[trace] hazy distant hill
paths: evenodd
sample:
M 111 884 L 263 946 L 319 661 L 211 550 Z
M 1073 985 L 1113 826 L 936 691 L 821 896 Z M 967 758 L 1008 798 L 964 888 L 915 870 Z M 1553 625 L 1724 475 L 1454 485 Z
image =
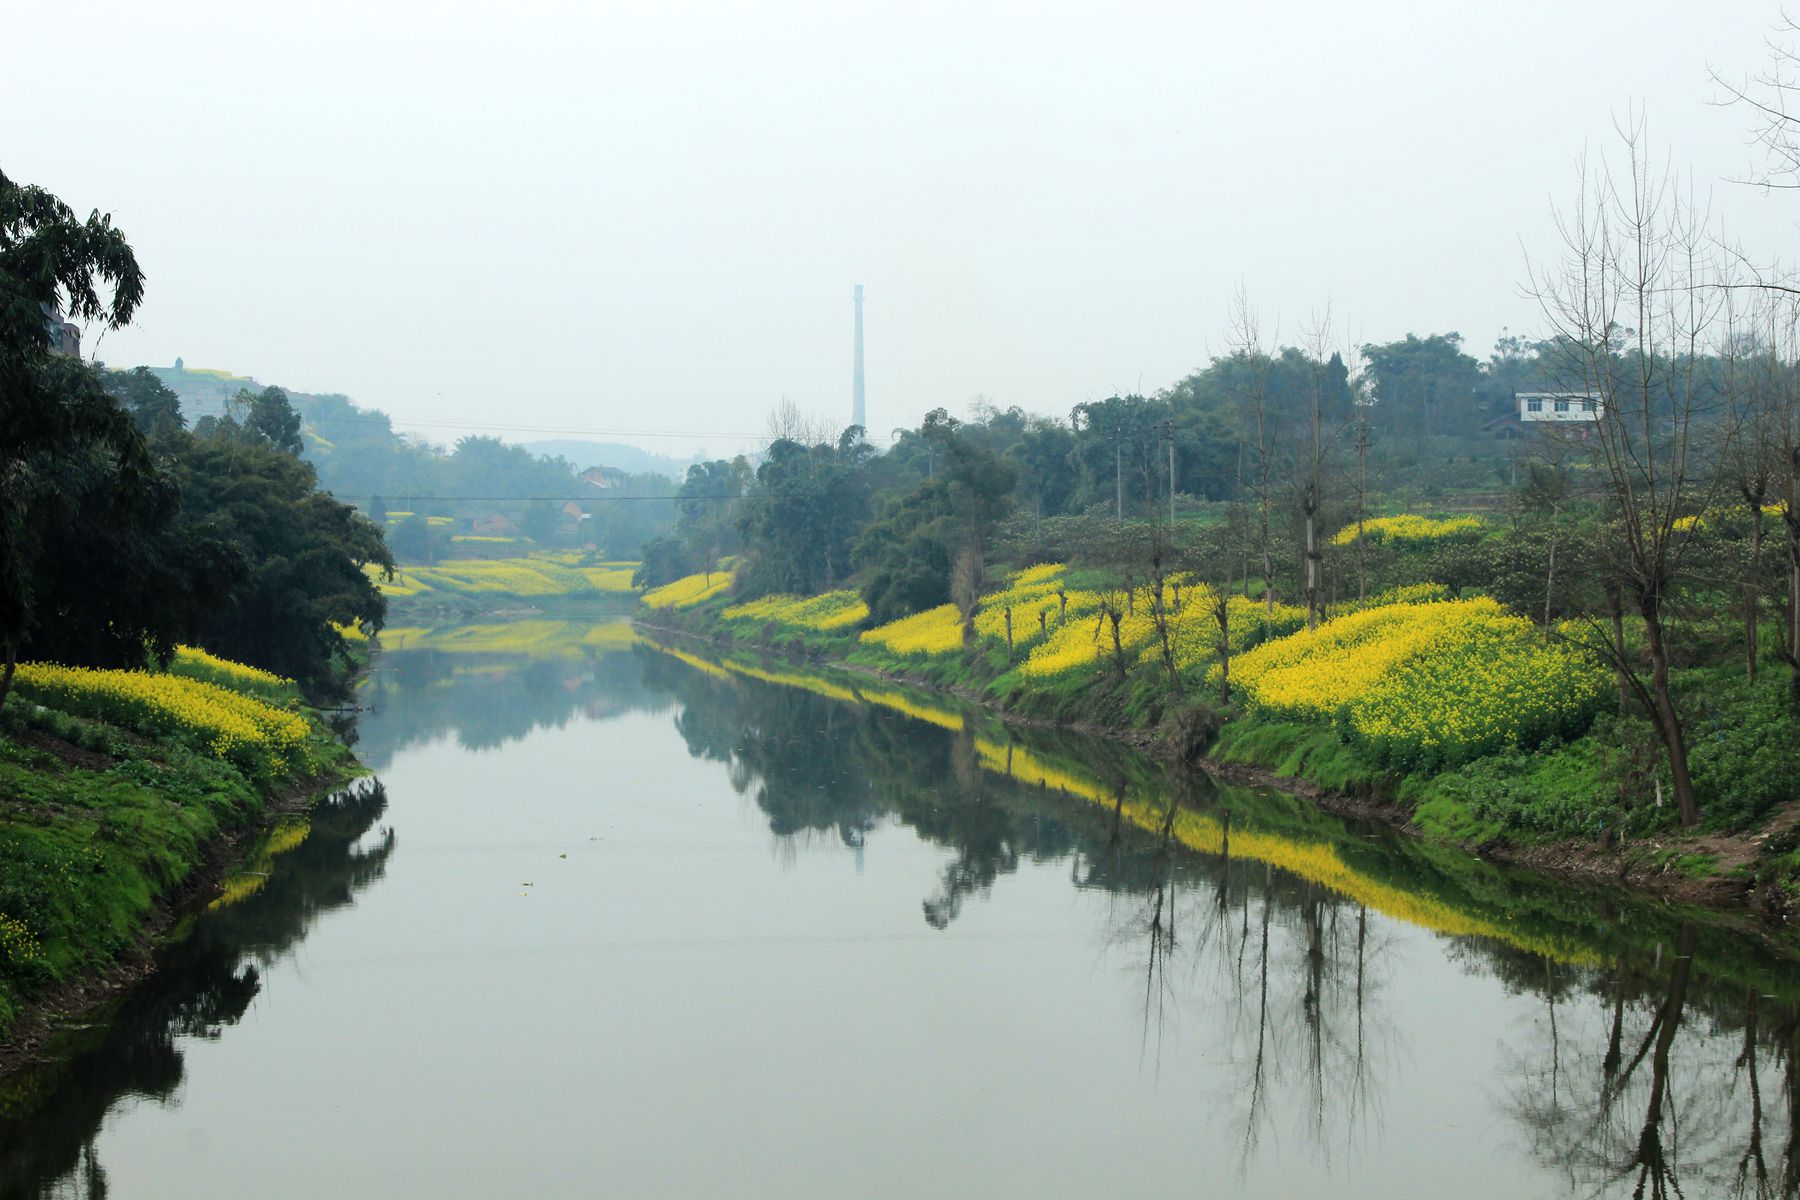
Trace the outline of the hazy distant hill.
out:
M 677 480 L 685 477 L 687 463 L 627 446 L 582 440 L 560 440 L 526 445 L 506 442 L 491 434 L 443 437 L 446 446 L 396 430 L 388 415 L 339 395 L 287 391 L 302 420 L 303 456 L 315 469 L 322 488 L 371 512 L 378 497 L 385 510 L 447 518 L 466 532 L 478 520 L 496 528 L 514 526 L 533 539 L 555 545 L 587 546 L 614 558 L 636 558 L 643 543 L 668 533 L 674 527 Z M 180 366 L 148 369 L 180 397 L 189 423 L 223 415 L 228 401 L 241 389 L 259 392 L 264 382 L 223 370 L 189 369 Z M 601 492 L 578 477 L 589 466 L 607 466 L 626 475 Z
M 678 459 L 622 444 L 581 439 L 562 439 L 516 443 L 537 457 L 562 457 L 578 470 L 604 465 L 630 474 L 658 473 L 678 482 L 685 479 L 688 466 L 698 460 L 691 458 Z M 265 384 L 254 378 L 216 369 L 168 367 L 151 367 L 151 372 L 181 397 L 184 414 L 190 423 L 204 416 L 222 416 L 225 402 L 241 388 L 259 392 Z M 329 444 L 341 435 L 348 398 L 297 392 L 285 388 L 304 417 L 318 419 L 316 434 Z M 381 419 L 379 411 L 356 405 L 353 410 L 373 419 Z M 321 403 L 338 400 L 341 404 Z
M 655 473 L 664 475 L 676 481 L 685 480 L 688 466 L 699 460 L 690 458 L 680 459 L 645 451 L 628 445 L 579 439 L 563 439 L 519 443 L 534 455 L 564 458 L 580 470 L 595 466 L 606 466 L 632 474 Z
M 190 424 L 202 416 L 222 416 L 226 400 L 243 387 L 257 392 L 264 386 L 253 378 L 215 369 L 188 369 L 178 367 L 153 367 L 147 368 L 181 398 L 184 415 Z

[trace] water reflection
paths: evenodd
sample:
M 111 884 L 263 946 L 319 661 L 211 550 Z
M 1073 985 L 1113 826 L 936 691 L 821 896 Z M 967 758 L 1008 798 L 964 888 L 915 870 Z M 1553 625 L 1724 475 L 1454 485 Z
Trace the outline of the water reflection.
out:
M 308 836 L 285 851 L 261 888 L 196 920 L 191 933 L 159 954 L 157 973 L 130 991 L 92 1027 L 74 1036 L 54 1063 L 6 1081 L 0 1088 L 0 1197 L 106 1196 L 108 1176 L 93 1143 L 109 1113 L 136 1099 L 166 1102 L 176 1095 L 184 1079 L 183 1039 L 216 1039 L 242 1018 L 260 991 L 263 971 L 294 948 L 322 914 L 352 904 L 356 894 L 382 877 L 396 842 L 392 830 L 369 833 L 386 808 L 386 795 L 377 780 L 365 780 L 321 803 L 313 813 Z
M 357 692 L 358 705 L 381 712 L 381 720 L 362 722 L 356 751 L 362 761 L 377 772 L 385 768 L 399 751 L 449 735 L 463 748 L 488 751 L 515 741 L 539 727 L 561 728 L 577 718 L 603 719 L 636 711 L 663 711 L 669 699 L 647 688 L 637 659 L 628 652 L 635 641 L 627 624 L 532 621 L 500 626 L 471 626 L 435 633 L 410 629 L 382 635 L 384 648 L 391 641 L 407 649 L 385 651 L 379 669 L 366 676 Z
M 843 679 L 797 686 L 778 672 L 729 661 L 696 672 L 688 652 L 645 660 L 645 677 L 681 700 L 675 719 L 692 753 L 727 765 L 732 786 L 755 801 L 782 840 L 822 833 L 853 849 L 883 821 L 894 821 L 956 853 L 922 907 L 926 923 L 940 930 L 1025 860 L 1067 860 L 1071 883 L 1115 896 L 1107 944 L 1140 963 L 1144 1054 L 1152 1070 L 1182 1017 L 1228 1066 L 1214 1109 L 1234 1121 L 1241 1175 L 1267 1146 L 1297 1133 L 1327 1160 L 1382 1138 L 1386 1093 L 1400 1085 L 1408 1038 L 1386 1004 L 1394 926 L 1372 920 L 1371 910 L 1435 932 L 1466 971 L 1541 1002 L 1543 1017 L 1507 1043 L 1509 1096 L 1502 1106 L 1531 1154 L 1580 1195 L 1800 1195 L 1800 1001 L 1791 959 L 1761 938 L 1598 894 L 1585 894 L 1335 819 L 1281 794 L 1223 786 L 1081 740 L 1001 727 L 987 716 Z
M 1154 1085 L 1222 1174 L 1235 1169 L 1243 1192 L 1301 1162 L 1333 1180 L 1360 1181 L 1397 1142 L 1447 1137 L 1418 1115 L 1416 1096 L 1448 1097 L 1479 1116 L 1456 1150 L 1496 1157 L 1451 1163 L 1466 1194 L 1502 1194 L 1502 1181 L 1528 1180 L 1510 1194 L 1800 1196 L 1795 1122 L 1800 1111 L 1800 981 L 1786 952 L 1754 935 L 1600 892 L 1582 893 L 1331 816 L 1281 792 L 1229 787 L 1100 741 L 1004 725 L 988 714 L 882 682 L 633 641 L 576 626 L 525 630 L 526 652 L 493 628 L 421 637 L 419 648 L 387 654 L 361 695 L 376 713 L 364 726 L 365 760 L 384 766 L 403 748 L 448 738 L 473 751 L 509 745 L 536 729 L 664 712 L 688 753 L 731 787 L 783 862 L 872 862 L 898 842 L 932 847 L 936 857 L 902 877 L 902 918 L 916 939 L 941 947 L 978 928 L 986 906 L 1047 884 L 1087 944 L 1048 943 L 1044 956 L 1084 956 L 1126 985 L 1062 1035 L 1081 1040 L 1106 1020 L 1136 1043 L 1141 1084 Z M 58 1067 L 13 1085 L 11 1115 L 0 1119 L 0 1195 L 105 1194 L 97 1131 L 131 1096 L 166 1101 L 182 1082 L 181 1038 L 217 1038 L 249 1009 L 268 965 L 290 950 L 314 918 L 382 876 L 394 836 L 372 832 L 386 800 L 373 785 L 334 800 L 304 831 L 277 832 L 267 863 L 251 862 L 236 902 L 207 914 L 159 975 Z M 1139 1115 L 1143 1088 L 1105 1096 Z M 493 1082 L 471 1050 L 469 1088 Z M 968 1003 L 1032 1004 L 1034 996 L 971 997 Z M 683 795 L 697 814 L 720 807 Z

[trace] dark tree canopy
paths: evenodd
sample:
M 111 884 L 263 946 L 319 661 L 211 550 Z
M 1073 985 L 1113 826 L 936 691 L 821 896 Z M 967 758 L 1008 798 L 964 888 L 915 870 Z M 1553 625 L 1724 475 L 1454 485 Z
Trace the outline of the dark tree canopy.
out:
M 115 328 L 129 321 L 142 296 L 143 276 L 122 233 L 96 212 L 83 223 L 66 205 L 40 188 L 18 185 L 0 173 L 0 639 L 4 652 L 0 699 L 4 698 L 22 641 L 37 622 L 34 598 L 49 558 L 57 552 L 57 517 L 68 518 L 73 500 L 97 474 L 107 477 L 105 514 L 89 508 L 89 516 L 114 521 L 121 530 L 140 518 L 138 504 L 155 510 L 160 481 L 136 426 L 88 369 L 54 354 L 49 323 L 61 314 Z M 135 620 L 130 612 L 120 611 L 121 621 Z

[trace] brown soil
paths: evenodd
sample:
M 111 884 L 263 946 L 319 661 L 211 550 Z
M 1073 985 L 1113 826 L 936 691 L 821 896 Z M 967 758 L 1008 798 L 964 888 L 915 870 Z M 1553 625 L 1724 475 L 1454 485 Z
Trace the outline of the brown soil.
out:
M 115 761 L 111 756 L 78 746 L 45 731 L 29 729 L 10 735 L 19 743 L 52 754 L 67 765 L 88 770 L 99 771 L 112 767 Z

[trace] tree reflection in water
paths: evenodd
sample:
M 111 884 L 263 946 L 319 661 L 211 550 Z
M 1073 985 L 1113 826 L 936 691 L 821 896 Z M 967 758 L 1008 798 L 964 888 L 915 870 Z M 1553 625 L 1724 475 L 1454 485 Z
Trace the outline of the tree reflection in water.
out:
M 922 920 L 939 931 L 1029 864 L 1054 864 L 1075 890 L 1106 901 L 1101 936 L 1110 959 L 1130 974 L 1144 1070 L 1161 1073 L 1169 1045 L 1200 1038 L 1223 1069 L 1216 1090 L 1193 1119 L 1229 1131 L 1241 1177 L 1288 1134 L 1328 1161 L 1411 1130 L 1383 1130 L 1385 1106 L 1404 1085 L 1408 1054 L 1396 966 L 1412 913 L 1459 968 L 1534 1002 L 1541 1016 L 1510 1038 L 1501 1106 L 1531 1157 L 1562 1173 L 1569 1195 L 1798 1196 L 1794 1122 L 1800 1109 L 1800 990 L 1789 960 L 1738 934 L 1686 925 L 1659 909 L 1593 898 L 1331 819 L 1291 796 L 1214 785 L 1203 776 L 1156 766 L 1114 745 L 999 727 L 988 717 L 924 719 L 691 665 L 641 647 L 537 661 L 416 652 L 391 656 L 364 694 L 385 710 L 362 749 L 377 764 L 403 745 L 447 735 L 478 749 L 584 716 L 667 711 L 692 756 L 719 764 L 732 787 L 754 804 L 780 853 L 862 854 L 877 831 L 896 826 L 949 854 L 919 898 Z M 105 1194 L 105 1172 L 90 1149 L 103 1115 L 125 1095 L 167 1099 L 183 1076 L 179 1038 L 215 1036 L 244 1013 L 262 984 L 258 968 L 285 954 L 317 913 L 345 903 L 383 871 L 393 836 L 366 839 L 383 803 L 374 787 L 348 795 L 319 814 L 313 833 L 254 897 L 203 919 L 160 976 L 125 1000 L 115 1022 L 47 1074 L 35 1117 L 0 1116 L 0 1195 Z M 1058 771 L 1084 784 L 1068 793 L 1049 778 Z
M 1208 1116 L 1236 1122 L 1241 1178 L 1285 1115 L 1326 1161 L 1383 1137 L 1383 1097 L 1395 1086 L 1407 1039 L 1383 1002 L 1395 925 L 1321 883 L 1233 853 L 1233 835 L 1265 802 L 1248 790 L 1216 787 L 1194 772 L 1165 770 L 1150 790 L 1159 796 L 1158 822 L 1128 815 L 1127 774 L 1114 747 L 1084 744 L 1077 761 L 1097 785 L 1085 800 L 1012 779 L 1013 743 L 997 763 L 981 764 L 970 727 L 957 733 L 795 688 L 705 674 L 647 652 L 646 679 L 681 699 L 676 721 L 694 754 L 729 765 L 733 787 L 756 801 L 776 838 L 795 846 L 822 832 L 851 847 L 887 821 L 956 853 L 922 911 L 939 930 L 1024 861 L 1067 860 L 1071 884 L 1114 897 L 1105 937 L 1115 951 L 1138 947 L 1143 1057 L 1159 1071 L 1164 1040 L 1185 1013 L 1233 1067 Z M 1542 1000 L 1544 1017 L 1515 1056 L 1519 1080 L 1509 1109 L 1539 1159 L 1564 1171 L 1571 1195 L 1797 1195 L 1794 1129 L 1800 1008 L 1694 968 L 1699 933 L 1654 913 L 1567 893 L 1545 900 L 1542 880 L 1500 876 L 1485 866 L 1480 888 L 1501 900 L 1536 899 L 1529 915 L 1499 909 L 1478 914 L 1496 929 L 1556 917 L 1563 925 L 1547 940 L 1585 958 L 1584 945 L 1617 929 L 1610 967 L 1579 966 L 1485 937 L 1455 936 L 1445 944 L 1466 969 Z M 1219 822 L 1218 853 L 1197 853 L 1174 836 L 1179 811 L 1204 811 Z M 1754 954 L 1732 964 L 1769 986 L 1793 978 L 1788 961 Z M 1405 859 L 1383 877 L 1429 876 L 1429 857 L 1399 842 L 1388 848 Z M 1720 954 L 1743 955 L 1742 941 L 1726 933 L 1713 937 Z M 1015 730 L 1001 736 L 1039 741 L 1037 734 Z
M 106 1196 L 106 1173 L 94 1150 L 94 1141 L 108 1112 L 130 1097 L 166 1102 L 176 1095 L 184 1077 L 183 1039 L 213 1039 L 242 1018 L 261 989 L 262 970 L 293 950 L 321 914 L 351 905 L 359 892 L 382 877 L 396 844 L 391 828 L 369 834 L 387 807 L 381 783 L 367 778 L 324 801 L 313 812 L 309 836 L 280 857 L 266 885 L 237 903 L 200 913 L 189 936 L 159 954 L 157 973 L 129 991 L 99 1025 L 75 1036 L 56 1061 L 11 1080 L 0 1094 L 0 1196 Z
M 1595 1195 L 1792 1197 L 1800 1194 L 1800 1161 L 1796 1157 L 1800 1006 L 1765 995 L 1759 987 L 1708 981 L 1694 967 L 1701 929 L 1688 923 L 1647 958 L 1621 947 L 1604 969 L 1552 968 L 1552 980 L 1542 987 L 1548 1014 L 1525 1047 L 1513 1046 L 1512 1112 L 1528 1135 L 1531 1153 L 1564 1173 L 1572 1192 Z M 1552 1025 L 1548 1006 L 1559 1001 L 1575 1011 Z

